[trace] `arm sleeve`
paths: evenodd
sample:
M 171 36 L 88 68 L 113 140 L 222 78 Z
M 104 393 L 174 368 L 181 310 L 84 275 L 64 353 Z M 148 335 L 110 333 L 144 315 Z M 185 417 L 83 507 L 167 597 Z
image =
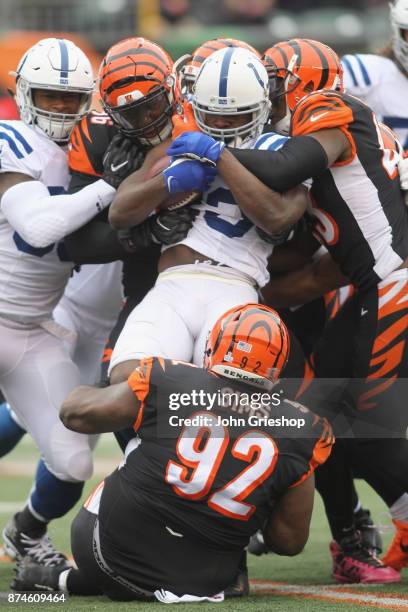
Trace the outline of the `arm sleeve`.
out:
M 60 240 L 65 236 L 85 224 L 99 212 L 108 206 L 116 193 L 115 189 L 100 179 L 91 185 L 74 194 L 66 194 L 50 196 L 47 187 L 39 181 L 32 181 L 20 183 L 7 190 L 1 200 L 0 207 L 11 226 L 18 232 L 27 243 L 36 248 L 43 248 Z
M 313 138 L 306 136 L 298 136 L 287 140 L 278 151 L 229 149 L 239 162 L 244 166 L 262 182 L 275 191 L 282 193 L 304 182 L 305 180 L 323 173 L 328 168 L 328 158 L 322 146 Z
M 77 264 L 95 264 L 108 263 L 126 258 L 129 255 L 123 245 L 119 242 L 117 232 L 111 228 L 107 221 L 102 220 L 102 213 L 82 227 L 64 238 L 64 243 L 71 260 Z

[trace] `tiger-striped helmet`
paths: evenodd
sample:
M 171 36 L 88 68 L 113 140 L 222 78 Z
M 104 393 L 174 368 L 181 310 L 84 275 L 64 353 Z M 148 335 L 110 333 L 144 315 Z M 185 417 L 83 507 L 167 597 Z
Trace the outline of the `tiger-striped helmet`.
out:
M 165 50 L 154 42 L 139 37 L 126 39 L 115 44 L 108 51 L 102 62 L 99 72 L 99 89 L 103 106 L 114 122 L 123 133 L 138 140 L 141 144 L 153 146 L 163 141 L 170 135 L 172 127 L 171 119 L 178 97 L 176 79 L 173 73 L 173 61 Z
M 307 39 L 294 39 L 278 43 L 266 50 L 262 58 L 270 78 L 270 97 L 272 104 L 271 122 L 277 130 L 283 133 L 287 133 L 289 129 L 290 115 L 297 103 L 307 94 L 322 89 L 343 91 L 343 70 L 339 57 L 330 47 L 318 41 Z M 281 104 L 285 101 L 286 105 Z
M 215 324 L 210 333 L 207 340 L 204 359 L 204 368 L 216 374 L 255 386 L 270 389 L 277 380 L 288 359 L 290 343 L 288 330 L 276 311 L 264 305 L 255 303 L 250 303 L 232 308 L 221 316 Z
M 231 47 L 238 47 L 246 49 L 252 52 L 259 58 L 261 58 L 260 53 L 253 47 L 247 43 L 238 39 L 230 38 L 214 38 L 203 43 L 198 47 L 195 50 L 191 56 L 189 61 L 185 64 L 181 70 L 181 88 L 184 93 L 192 92 L 191 91 L 202 64 L 212 53 L 220 49 Z

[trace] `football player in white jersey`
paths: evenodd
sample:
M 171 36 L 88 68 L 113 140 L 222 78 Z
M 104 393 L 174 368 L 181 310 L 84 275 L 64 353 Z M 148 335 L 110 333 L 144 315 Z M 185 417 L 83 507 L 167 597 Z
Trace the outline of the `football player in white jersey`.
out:
M 406 151 L 408 147 L 408 109 L 406 103 L 408 96 L 408 0 L 396 0 L 392 5 L 390 2 L 390 19 L 392 30 L 392 39 L 387 47 L 382 50 L 377 54 L 348 54 L 342 57 L 342 63 L 344 71 L 344 86 L 347 92 L 358 97 L 366 102 L 374 111 L 378 119 L 394 131 Z
M 199 214 L 186 238 L 163 252 L 159 265 L 160 274 L 154 287 L 130 315 L 114 349 L 111 361 L 112 380 L 126 379 L 129 364 L 119 364 L 148 355 L 159 355 L 202 365 L 205 341 L 208 331 L 223 311 L 239 304 L 258 300 L 257 288 L 268 282 L 267 261 L 273 247 L 261 237 L 253 223 L 242 214 L 234 195 L 235 184 L 244 184 L 253 190 L 254 201 L 279 201 L 278 205 L 282 206 L 282 200 L 279 194 L 263 187 L 256 179 L 252 185 L 248 178 L 253 176 L 242 167 L 243 175 L 235 177 L 234 184 L 227 184 L 220 174 L 203 194 L 200 203 L 194 204 Z M 285 138 L 272 133 L 261 135 L 269 112 L 269 90 L 267 73 L 259 59 L 249 51 L 241 48 L 226 48 L 213 53 L 203 64 L 196 81 L 192 104 L 199 129 L 213 135 L 221 148 L 227 142 L 245 148 L 277 149 L 285 142 Z M 119 189 L 110 210 L 110 220 L 118 229 L 141 222 L 171 191 L 188 191 L 197 187 L 197 176 L 201 176 L 204 164 L 189 160 L 172 163 L 162 173 L 148 180 L 148 159 L 141 170 L 128 177 Z M 290 198 L 299 209 L 307 205 L 306 188 L 298 187 L 285 199 L 284 206 Z
M 0 332 L 2 339 L 0 351 L 0 387 L 22 425 L 33 437 L 49 470 L 64 491 L 55 501 L 54 516 L 48 516 L 47 520 L 64 514 L 74 505 L 81 494 L 83 483 L 92 474 L 92 457 L 88 437 L 68 432 L 58 418 L 59 407 L 67 393 L 81 381 L 79 370 L 69 357 L 64 342 L 71 332 L 53 320 L 52 312 L 61 297 L 73 266 L 69 261 L 59 240 L 82 225 L 110 203 L 116 190 L 102 179 L 74 195 L 64 195 L 69 179 L 65 145 L 76 122 L 89 110 L 94 84 L 91 66 L 83 52 L 70 41 L 50 38 L 41 40 L 24 54 L 16 71 L 16 99 L 22 121 L 0 121 L 0 295 Z M 8 550 L 17 557 L 28 554 L 39 561 L 50 564 L 65 563 L 65 559 L 54 550 L 46 535 L 46 520 L 36 508 L 35 490 L 23 511 L 14 517 L 3 532 Z

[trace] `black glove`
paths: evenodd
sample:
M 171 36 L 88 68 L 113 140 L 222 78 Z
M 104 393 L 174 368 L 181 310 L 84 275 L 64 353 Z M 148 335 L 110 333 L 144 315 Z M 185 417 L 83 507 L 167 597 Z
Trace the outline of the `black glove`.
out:
M 147 219 L 140 224 L 117 232 L 118 240 L 127 252 L 131 254 L 139 251 L 156 243 L 153 239 L 150 226 L 150 219 Z
M 171 211 L 165 210 L 154 216 L 149 218 L 151 231 L 154 241 L 166 245 L 172 245 L 184 239 L 191 227 L 199 211 L 189 206 L 185 206 Z
M 192 226 L 194 220 L 198 213 L 198 211 L 186 205 L 185 207 L 171 211 L 165 210 L 156 215 L 150 217 L 140 224 L 124 230 L 119 230 L 117 234 L 120 242 L 128 253 L 134 253 L 144 248 L 157 244 L 171 245 L 183 240 Z
M 103 160 L 104 171 L 102 177 L 106 182 L 116 189 L 125 178 L 140 167 L 143 162 L 145 154 L 141 149 L 140 145 L 134 142 L 120 133 L 114 136 L 107 149 L 104 155 Z

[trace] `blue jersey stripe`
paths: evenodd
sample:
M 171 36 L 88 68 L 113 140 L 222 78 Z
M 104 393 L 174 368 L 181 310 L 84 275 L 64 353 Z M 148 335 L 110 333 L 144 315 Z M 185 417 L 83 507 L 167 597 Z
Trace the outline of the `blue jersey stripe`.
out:
M 234 52 L 234 48 L 230 46 L 227 50 L 224 56 L 221 66 L 219 88 L 219 97 L 227 97 L 227 91 L 228 75 L 229 67 L 232 55 Z
M 62 84 L 62 79 L 67 79 L 68 77 L 69 60 L 68 53 L 68 49 L 65 40 L 59 38 L 58 42 L 60 50 L 61 55 L 61 59 L 60 80 Z
M 9 130 L 22 145 L 24 148 L 27 154 L 28 154 L 32 153 L 33 149 L 32 148 L 27 141 L 20 133 L 17 129 L 10 125 L 6 123 L 2 122 L 0 122 L 0 127 L 6 130 Z
M 289 138 L 275 133 L 266 133 L 259 137 L 255 144 L 255 149 L 260 149 L 263 145 L 267 144 L 267 147 L 263 150 L 276 150 L 280 148 Z
M 355 57 L 359 65 L 364 81 L 365 85 L 370 85 L 371 83 L 367 70 L 362 61 L 359 55 L 355 55 Z
M 343 56 L 342 60 L 343 67 L 345 67 L 348 71 L 349 72 L 354 86 L 358 87 L 358 82 L 357 80 L 349 59 L 348 60 L 346 56 Z
M 21 152 L 17 147 L 15 141 L 7 134 L 0 132 L 0 140 L 4 140 L 7 141 L 11 149 L 18 159 L 22 159 L 24 156 Z

